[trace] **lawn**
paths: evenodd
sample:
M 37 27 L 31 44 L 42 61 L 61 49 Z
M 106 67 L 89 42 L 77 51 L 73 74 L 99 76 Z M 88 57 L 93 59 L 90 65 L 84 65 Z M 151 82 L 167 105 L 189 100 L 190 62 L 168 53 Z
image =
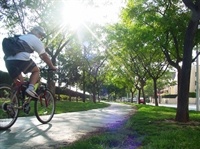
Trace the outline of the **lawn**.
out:
M 142 148 L 145 149 L 198 149 L 200 145 L 199 137 L 200 127 L 200 113 L 195 111 L 190 111 L 190 122 L 186 123 L 179 123 L 174 121 L 176 110 L 175 108 L 159 107 L 144 105 L 137 105 L 138 112 L 133 116 L 131 117 L 126 126 L 128 128 L 132 130 L 132 131 L 136 131 L 138 135 L 138 139 L 142 138 Z
M 89 101 L 83 102 L 82 101 L 76 102 L 72 102 L 65 100 L 61 100 L 63 101 L 56 101 L 56 107 L 55 114 L 65 113 L 69 112 L 84 111 L 94 109 L 108 107 L 109 105 L 109 104 L 102 102 L 98 102 L 94 103 Z M 31 109 L 29 114 L 27 115 L 30 116 L 34 116 L 34 101 L 31 101 L 30 105 Z M 20 116 L 27 116 L 21 109 L 20 111 Z

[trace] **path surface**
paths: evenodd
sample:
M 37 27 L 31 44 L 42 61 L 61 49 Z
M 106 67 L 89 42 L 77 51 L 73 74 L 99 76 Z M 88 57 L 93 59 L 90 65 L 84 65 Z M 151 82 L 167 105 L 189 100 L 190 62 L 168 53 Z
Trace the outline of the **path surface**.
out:
M 123 120 L 131 113 L 135 110 L 130 106 L 122 104 L 116 103 L 111 103 L 110 102 L 111 106 L 106 108 L 100 109 L 96 109 L 87 111 L 67 113 L 63 114 L 56 114 L 52 120 L 49 124 L 42 124 L 34 117 L 18 118 L 17 122 L 9 129 L 5 131 L 0 131 L 0 149 L 22 149 L 20 148 L 27 149 L 54 149 L 70 143 L 79 139 L 88 133 L 98 130 L 99 128 L 106 127 L 113 124 Z

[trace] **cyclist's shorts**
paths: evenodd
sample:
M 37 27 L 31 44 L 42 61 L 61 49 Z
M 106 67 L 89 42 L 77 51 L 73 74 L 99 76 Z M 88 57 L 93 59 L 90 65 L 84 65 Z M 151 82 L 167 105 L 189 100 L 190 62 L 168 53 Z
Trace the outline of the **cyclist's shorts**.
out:
M 12 79 L 14 79 L 18 76 L 23 72 L 24 74 L 28 74 L 27 73 L 32 71 L 32 70 L 36 65 L 35 63 L 32 59 L 28 61 L 16 60 L 7 60 L 5 61 L 6 67 L 8 71 L 8 72 Z

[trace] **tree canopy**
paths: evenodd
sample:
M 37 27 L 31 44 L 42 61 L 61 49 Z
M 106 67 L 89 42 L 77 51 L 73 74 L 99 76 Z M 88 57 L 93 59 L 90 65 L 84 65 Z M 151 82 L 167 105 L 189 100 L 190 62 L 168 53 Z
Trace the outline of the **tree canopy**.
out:
M 146 98 L 145 92 L 155 100 L 155 105 L 158 106 L 157 95 L 165 86 L 170 84 L 168 72 L 174 69 L 178 72 L 178 106 L 176 116 L 177 121 L 185 122 L 189 121 L 188 103 L 191 65 L 197 56 L 192 56 L 193 49 L 199 40 L 200 33 L 198 29 L 200 15 L 199 11 L 200 5 L 198 1 L 187 0 L 179 1 L 153 0 L 149 1 L 143 0 L 128 0 L 121 12 L 119 21 L 113 25 L 107 24 L 103 26 L 94 22 L 95 17 L 82 18 L 74 20 L 73 15 L 65 10 L 70 5 L 70 8 L 79 8 L 72 13 L 81 16 L 80 12 L 85 13 L 80 5 L 86 6 L 87 10 L 97 5 L 96 1 L 80 1 L 80 3 L 75 2 L 72 6 L 67 1 L 49 0 L 26 0 L 22 1 L 10 0 L 4 0 L 0 2 L 0 20 L 5 25 L 9 35 L 16 33 L 27 33 L 32 26 L 39 25 L 45 29 L 47 36 L 43 41 L 45 43 L 47 52 L 51 57 L 54 64 L 61 68 L 58 76 L 59 84 L 64 83 L 66 87 L 75 85 L 82 89 L 84 93 L 87 91 L 92 94 L 94 103 L 97 97 L 106 92 L 112 97 L 119 98 L 123 96 L 127 93 L 131 93 L 132 99 L 138 90 L 138 99 L 142 96 Z M 150 85 L 153 89 L 153 93 L 149 93 Z M 81 21 L 78 25 L 74 25 L 75 21 Z M 112 4 L 106 1 L 105 6 Z M 52 80 L 48 77 L 48 81 L 52 84 Z M 159 81 L 166 77 L 166 81 Z

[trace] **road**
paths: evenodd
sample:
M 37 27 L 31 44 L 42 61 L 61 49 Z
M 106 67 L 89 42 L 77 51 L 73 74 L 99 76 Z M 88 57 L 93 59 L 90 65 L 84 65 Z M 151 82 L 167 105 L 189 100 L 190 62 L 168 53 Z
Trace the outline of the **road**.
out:
M 159 104 L 159 106 L 171 107 L 176 108 L 177 108 L 177 104 Z M 189 104 L 188 107 L 189 110 L 193 110 L 196 111 L 196 109 L 197 109 L 195 104 Z M 155 103 L 146 103 L 149 105 L 155 105 Z
M 53 149 L 61 147 L 79 139 L 88 133 L 96 131 L 100 128 L 108 127 L 113 124 L 120 122 L 127 118 L 130 114 L 134 112 L 134 110 L 131 106 L 123 104 L 115 103 L 111 103 L 111 106 L 106 108 L 100 109 L 96 109 L 87 111 L 66 113 L 62 114 L 56 114 L 53 119 L 49 124 L 42 124 L 35 118 L 37 117 L 32 117 L 18 118 L 17 122 L 9 129 L 5 131 L 0 131 L 0 149 L 33 149 L 31 148 L 38 149 Z

